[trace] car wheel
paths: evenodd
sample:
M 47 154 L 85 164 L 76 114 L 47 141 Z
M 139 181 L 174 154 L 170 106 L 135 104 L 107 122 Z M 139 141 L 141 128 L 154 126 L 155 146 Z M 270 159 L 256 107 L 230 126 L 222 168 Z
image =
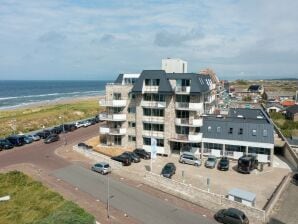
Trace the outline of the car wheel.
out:
M 183 164 L 185 164 L 185 161 L 182 161 Z
M 200 165 L 197 163 L 195 163 L 194 166 L 198 167 Z

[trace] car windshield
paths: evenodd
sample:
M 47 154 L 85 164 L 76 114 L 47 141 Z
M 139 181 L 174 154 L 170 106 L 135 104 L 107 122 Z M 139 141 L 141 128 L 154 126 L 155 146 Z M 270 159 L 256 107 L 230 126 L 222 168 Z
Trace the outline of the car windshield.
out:
M 214 162 L 216 159 L 212 157 L 209 157 L 208 160 L 210 162 Z
M 107 165 L 104 165 L 104 168 L 109 168 L 109 164 L 105 164 Z
M 219 162 L 224 165 L 228 164 L 228 160 L 224 159 Z
M 164 171 L 170 171 L 171 170 L 171 166 L 170 165 L 167 165 L 164 167 Z

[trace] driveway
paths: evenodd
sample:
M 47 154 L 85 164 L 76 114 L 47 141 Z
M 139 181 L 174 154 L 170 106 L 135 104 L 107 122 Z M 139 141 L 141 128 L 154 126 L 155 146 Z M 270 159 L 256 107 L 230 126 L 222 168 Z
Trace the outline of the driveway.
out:
M 129 215 L 140 221 L 141 223 L 156 224 L 175 223 L 179 224 L 183 223 L 194 224 L 200 223 L 201 224 L 209 224 L 216 223 L 215 221 L 207 219 L 199 215 L 190 212 L 184 209 L 177 207 L 158 198 L 152 196 L 135 188 L 133 188 L 120 182 L 110 178 L 110 193 L 111 197 L 110 202 L 111 206 L 125 212 Z M 54 171 L 55 176 L 77 187 L 81 190 L 90 194 L 101 201 L 107 201 L 107 182 L 108 176 L 103 176 L 77 165 L 73 165 Z

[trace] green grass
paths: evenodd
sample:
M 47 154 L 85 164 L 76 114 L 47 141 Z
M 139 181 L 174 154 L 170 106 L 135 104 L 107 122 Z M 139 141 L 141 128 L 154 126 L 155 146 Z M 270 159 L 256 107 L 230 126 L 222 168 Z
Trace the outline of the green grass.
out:
M 274 112 L 273 112 L 269 114 L 271 118 L 277 126 L 278 126 L 285 137 L 297 136 L 298 130 L 298 122 L 295 122 L 291 120 L 286 119 L 283 114 Z
M 90 117 L 97 115 L 101 109 L 99 105 L 97 100 L 84 100 L 72 103 L 43 106 L 31 108 L 2 111 L 0 111 L 0 120 L 1 126 L 0 133 L 0 137 L 4 137 L 13 133 L 28 132 L 40 129 L 44 126 L 47 127 L 52 127 L 50 126 L 61 124 L 63 120 L 67 122 Z
M 57 224 L 61 223 L 66 224 L 94 224 L 94 217 L 87 213 L 72 202 L 64 200 L 63 197 L 45 187 L 39 182 L 33 180 L 29 177 L 18 171 L 14 171 L 4 174 L 0 174 L 0 196 L 10 195 L 11 200 L 3 202 L 0 202 L 0 224 L 14 224 L 18 223 L 23 224 Z

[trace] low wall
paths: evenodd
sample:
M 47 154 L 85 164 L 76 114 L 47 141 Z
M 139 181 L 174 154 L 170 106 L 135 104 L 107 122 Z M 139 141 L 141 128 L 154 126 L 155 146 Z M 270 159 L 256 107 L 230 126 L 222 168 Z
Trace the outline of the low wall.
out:
M 79 153 L 84 155 L 86 157 L 92 159 L 97 162 L 103 161 L 109 163 L 112 168 L 113 169 L 117 169 L 122 168 L 122 163 L 114 160 L 111 160 L 110 157 L 104 155 L 93 151 L 92 149 L 85 149 L 76 145 L 74 147 L 73 145 L 73 150 Z
M 146 184 L 165 192 L 176 196 L 184 199 L 193 203 L 209 209 L 215 212 L 221 209 L 230 207 L 237 208 L 241 210 L 249 217 L 250 223 L 264 223 L 266 219 L 266 215 L 265 211 L 252 207 L 247 206 L 243 204 L 227 199 L 226 197 L 222 195 L 209 192 L 177 181 L 172 180 L 150 172 L 146 172 L 144 179 Z

